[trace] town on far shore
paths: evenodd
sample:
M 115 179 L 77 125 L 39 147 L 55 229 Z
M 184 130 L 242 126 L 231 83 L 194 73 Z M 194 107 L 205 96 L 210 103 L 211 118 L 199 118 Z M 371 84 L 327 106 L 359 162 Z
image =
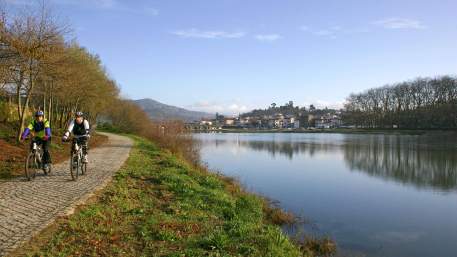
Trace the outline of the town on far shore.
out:
M 280 130 L 284 129 L 287 130 L 319 129 L 348 128 L 353 127 L 344 125 L 342 118 L 343 110 L 325 108 L 323 109 L 318 109 L 313 105 L 305 107 L 294 106 L 293 100 L 289 102 L 282 106 L 278 106 L 274 103 L 266 109 L 257 109 L 247 113 L 240 114 L 234 118 L 216 113 L 215 118 L 204 118 L 198 121 L 187 123 L 188 128 L 195 131 L 214 131 L 232 129 Z

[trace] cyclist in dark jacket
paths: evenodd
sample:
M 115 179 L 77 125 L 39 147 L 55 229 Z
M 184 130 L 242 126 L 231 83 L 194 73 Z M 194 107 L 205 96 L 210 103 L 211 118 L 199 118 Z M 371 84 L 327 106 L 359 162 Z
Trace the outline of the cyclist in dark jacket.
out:
M 66 132 L 65 133 L 62 139 L 64 141 L 68 140 L 68 139 L 71 133 L 72 134 L 76 136 L 84 136 L 86 137 L 81 137 L 77 139 L 81 146 L 82 146 L 83 154 L 83 162 L 86 163 L 88 162 L 88 146 L 87 142 L 90 137 L 90 126 L 88 120 L 84 119 L 84 114 L 81 112 L 77 112 L 75 116 L 75 119 L 71 121 Z
M 31 132 L 35 135 L 31 143 L 35 142 L 40 145 L 42 145 L 43 153 L 43 163 L 46 168 L 51 161 L 51 157 L 49 151 L 50 142 L 51 136 L 51 131 L 50 124 L 48 120 L 44 118 L 44 111 L 37 111 L 35 114 L 35 119 L 30 122 L 30 124 L 26 127 L 21 136 L 21 141 L 25 140 Z

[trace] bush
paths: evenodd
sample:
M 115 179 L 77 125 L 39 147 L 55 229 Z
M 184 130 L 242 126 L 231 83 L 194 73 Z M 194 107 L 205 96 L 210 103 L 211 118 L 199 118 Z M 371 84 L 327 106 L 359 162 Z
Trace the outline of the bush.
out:
M 200 164 L 199 151 L 199 144 L 185 128 L 184 122 L 180 121 L 152 121 L 149 117 L 141 108 L 131 101 L 122 99 L 117 101 L 117 102 L 109 112 L 105 114 L 109 122 L 105 122 L 99 125 L 98 127 L 105 130 L 120 133 L 130 133 L 144 137 L 153 141 L 162 147 L 183 158 L 195 165 Z
M 16 112 L 17 106 L 16 104 L 11 104 L 5 101 L 1 100 L 0 101 L 0 122 L 6 123 L 7 122 L 12 122 L 17 121 L 17 116 L 15 112 Z

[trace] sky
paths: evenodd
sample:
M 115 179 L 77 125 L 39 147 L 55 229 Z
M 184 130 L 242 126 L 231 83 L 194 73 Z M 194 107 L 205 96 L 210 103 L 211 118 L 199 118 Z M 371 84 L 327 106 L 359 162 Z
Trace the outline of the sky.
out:
M 341 107 L 349 94 L 363 91 L 370 88 L 420 77 L 457 74 L 457 1 L 451 0 L 223 0 L 48 0 L 55 14 L 74 28 L 73 35 L 81 44 L 100 56 L 111 77 L 119 83 L 123 96 L 133 99 L 151 98 L 164 103 L 195 110 L 228 114 L 237 114 L 256 108 L 265 108 L 272 103 L 283 104 L 291 100 L 298 106 Z M 13 8 L 26 4 L 33 0 L 3 0 Z

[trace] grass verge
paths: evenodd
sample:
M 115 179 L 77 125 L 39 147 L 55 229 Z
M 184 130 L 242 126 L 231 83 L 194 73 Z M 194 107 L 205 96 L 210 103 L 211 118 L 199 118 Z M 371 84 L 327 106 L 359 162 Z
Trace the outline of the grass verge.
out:
M 146 140 L 135 137 L 135 146 L 132 150 L 129 158 L 110 184 L 90 203 L 81 207 L 71 216 L 58 219 L 56 223 L 36 237 L 27 245 L 12 256 L 112 256 L 270 256 L 274 257 L 289 256 L 315 256 L 312 249 L 295 244 L 281 230 L 277 223 L 290 221 L 290 216 L 283 214 L 280 210 L 269 207 L 265 200 L 257 196 L 243 191 L 234 180 L 211 173 L 202 168 L 192 166 Z

